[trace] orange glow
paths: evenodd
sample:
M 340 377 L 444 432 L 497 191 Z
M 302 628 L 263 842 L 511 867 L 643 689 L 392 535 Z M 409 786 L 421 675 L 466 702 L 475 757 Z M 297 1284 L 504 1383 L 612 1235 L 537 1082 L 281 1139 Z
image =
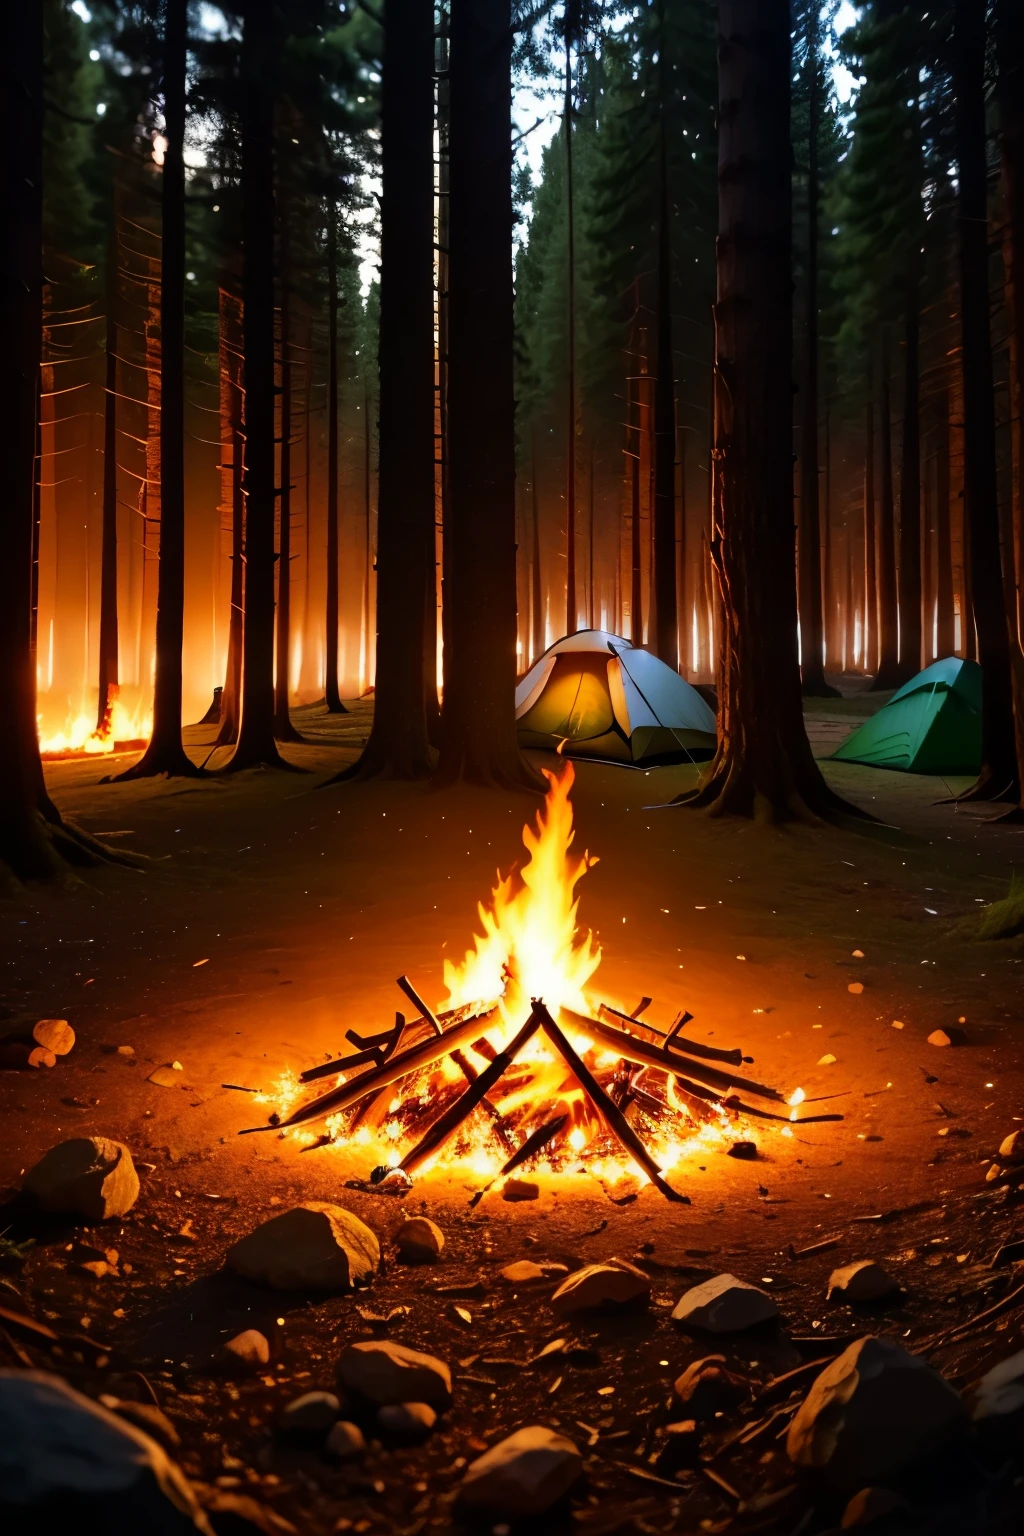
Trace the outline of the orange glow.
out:
M 132 712 L 122 703 L 115 690 L 111 690 L 114 696 L 102 726 L 97 730 L 94 725 L 95 713 L 87 714 L 83 708 L 76 714 L 68 713 L 63 728 L 47 732 L 43 724 L 43 714 L 38 715 L 40 752 L 45 756 L 57 756 L 70 753 L 83 753 L 89 755 L 101 755 L 113 753 L 116 744 L 131 742 L 148 742 L 152 732 L 152 716 L 139 705 Z

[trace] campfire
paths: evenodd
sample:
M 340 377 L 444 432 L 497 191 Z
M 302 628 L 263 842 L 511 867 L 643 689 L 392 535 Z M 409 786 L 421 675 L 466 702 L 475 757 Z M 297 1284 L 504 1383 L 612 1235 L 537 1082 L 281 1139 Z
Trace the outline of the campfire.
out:
M 572 765 L 567 761 L 559 773 L 547 772 L 550 788 L 535 825 L 523 827 L 526 861 L 502 878 L 478 911 L 482 929 L 460 963 L 445 961 L 446 1006 L 435 1014 L 405 975 L 397 983 L 417 1014 L 396 1013 L 394 1025 L 370 1035 L 347 1031 L 352 1051 L 282 1081 L 272 1099 L 279 1105 L 268 1124 L 241 1133 L 276 1129 L 308 1144 L 364 1148 L 375 1161 L 370 1182 L 388 1190 L 407 1188 L 411 1174 L 445 1163 L 470 1171 L 484 1183 L 473 1199 L 526 1165 L 546 1174 L 581 1170 L 610 1187 L 631 1176 L 652 1183 L 670 1200 L 688 1201 L 668 1178 L 691 1153 L 740 1143 L 754 1121 L 767 1122 L 789 1136 L 804 1097 L 799 1089 L 789 1097 L 739 1070 L 753 1061 L 740 1050 L 708 1045 L 685 1033 L 693 1015 L 681 1011 L 665 1030 L 644 1020 L 653 999 L 645 995 L 631 1012 L 590 996 L 602 953 L 592 933 L 578 928 L 576 886 L 597 859 L 573 854 Z M 333 1077 L 329 1090 L 292 1108 L 304 1085 Z M 842 1119 L 840 1114 L 801 1116 L 801 1123 Z M 318 1138 L 305 1129 L 318 1121 L 325 1127 Z
M 111 687 L 103 719 L 98 727 L 94 727 L 95 710 L 91 716 L 83 710 L 76 717 L 69 714 L 63 729 L 45 735 L 41 715 L 38 720 L 40 752 L 43 759 L 54 760 L 144 750 L 152 733 L 152 719 L 138 706 L 133 714 L 120 699 L 117 687 Z

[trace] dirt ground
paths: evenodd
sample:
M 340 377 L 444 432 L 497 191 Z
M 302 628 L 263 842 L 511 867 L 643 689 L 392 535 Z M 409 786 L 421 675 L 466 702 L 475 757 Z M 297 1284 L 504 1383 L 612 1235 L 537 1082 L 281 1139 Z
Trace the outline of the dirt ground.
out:
M 462 1467 L 492 1441 L 526 1422 L 557 1425 L 583 1448 L 588 1482 L 572 1506 L 552 1515 L 549 1529 L 817 1532 L 839 1521 L 827 1501 L 810 1514 L 774 1424 L 673 1482 L 655 1469 L 659 1427 L 681 1415 L 670 1386 L 687 1363 L 723 1346 L 678 1330 L 668 1314 L 686 1287 L 724 1269 L 777 1293 L 783 1326 L 729 1341 L 725 1350 L 760 1392 L 782 1372 L 828 1356 L 868 1330 L 925 1351 L 960 1386 L 1023 1344 L 1024 1312 L 1012 1309 L 955 1343 L 937 1337 L 1009 1295 L 1024 1276 L 989 1261 L 1023 1230 L 1011 1190 L 985 1180 L 987 1160 L 1024 1115 L 1023 941 L 977 942 L 962 925 L 1024 866 L 1024 833 L 937 800 L 965 784 L 826 763 L 828 781 L 881 822 L 865 834 L 720 822 L 663 804 L 696 780 L 692 767 L 638 772 L 580 763 L 573 792 L 578 842 L 601 859 L 580 885 L 580 918 L 604 947 L 591 995 L 630 1009 L 647 993 L 656 1024 L 688 1007 L 695 1038 L 744 1049 L 760 1078 L 845 1115 L 842 1123 L 755 1132 L 757 1161 L 701 1153 L 672 1172 L 689 1205 L 670 1205 L 649 1185 L 628 1205 L 585 1174 L 542 1180 L 539 1201 L 512 1205 L 493 1193 L 471 1208 L 476 1183 L 465 1169 L 426 1175 L 404 1200 L 345 1186 L 370 1175 L 365 1156 L 335 1148 L 304 1151 L 276 1134 L 238 1137 L 268 1111 L 225 1083 L 260 1088 L 345 1048 L 345 1029 L 385 1027 L 402 1001 L 393 978 L 406 971 L 432 1006 L 443 1002 L 442 961 L 470 944 L 477 902 L 521 852 L 521 826 L 537 807 L 529 797 L 382 784 L 321 787 L 366 737 L 369 704 L 337 720 L 312 706 L 295 714 L 310 743 L 286 751 L 303 773 L 256 772 L 225 780 L 99 786 L 96 761 L 50 765 L 47 778 L 60 809 L 89 830 L 148 857 L 146 870 L 94 869 L 72 890 L 39 890 L 0 908 L 5 1031 L 42 1016 L 67 1017 L 78 1034 L 74 1052 L 50 1071 L 0 1073 L 0 1184 L 11 1188 L 52 1143 L 98 1133 L 127 1142 L 141 1167 L 143 1191 L 131 1215 L 92 1236 L 119 1249 L 118 1273 L 94 1280 L 69 1261 L 70 1228 L 41 1229 L 25 1263 L 7 1268 L 2 1303 L 104 1346 L 66 1339 L 52 1348 L 11 1326 L 3 1361 L 57 1368 L 84 1391 L 158 1400 L 181 1434 L 180 1463 L 207 1487 L 239 1488 L 308 1533 L 449 1529 Z M 356 1465 L 281 1446 L 272 1433 L 281 1407 L 301 1391 L 333 1385 L 334 1360 L 345 1341 L 384 1334 L 450 1362 L 456 1401 L 437 1432 L 418 1449 L 377 1446 Z M 345 1203 L 386 1240 L 404 1211 L 431 1215 L 448 1237 L 442 1263 L 427 1270 L 389 1263 L 368 1294 L 320 1301 L 263 1294 L 221 1271 L 226 1246 L 278 1209 L 305 1197 Z M 578 1266 L 615 1255 L 641 1263 L 654 1281 L 649 1310 L 559 1327 L 548 1302 L 552 1286 L 515 1292 L 497 1271 L 525 1256 Z M 914 1494 L 914 1530 L 1020 1530 L 1020 1489 L 973 1464 Z M 833 1267 L 864 1257 L 881 1259 L 903 1286 L 895 1303 L 866 1312 L 824 1301 Z M 239 1380 L 214 1364 L 219 1344 L 242 1326 L 259 1326 L 272 1341 L 271 1367 Z M 876 702 L 852 698 L 814 708 L 807 726 L 822 757 Z M 704 1454 L 765 1411 L 756 1400 L 748 1418 L 712 1425 Z M 165 1089 L 146 1080 L 157 1064 L 181 1062 L 181 1086 Z M 939 1050 L 926 1037 L 963 1020 L 964 1045 Z M 545 1342 L 564 1335 L 569 1350 L 527 1366 Z M 0 1224 L 19 1237 L 27 1218 L 16 1200 Z M 197 761 L 208 753 L 212 729 L 187 733 Z

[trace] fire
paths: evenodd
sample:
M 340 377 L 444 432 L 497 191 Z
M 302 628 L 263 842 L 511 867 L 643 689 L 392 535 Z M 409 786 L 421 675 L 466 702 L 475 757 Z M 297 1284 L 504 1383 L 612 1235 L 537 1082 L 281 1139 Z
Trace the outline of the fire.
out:
M 533 998 L 542 996 L 552 1013 L 562 1006 L 585 1012 L 588 1008 L 584 990 L 600 964 L 601 952 L 591 932 L 578 936 L 576 885 L 597 860 L 586 851 L 578 858 L 570 853 L 575 834 L 569 794 L 575 778 L 572 764 L 567 761 L 560 775 L 544 769 L 550 788 L 534 827 L 525 825 L 522 838 L 529 856 L 522 868 L 499 878 L 488 903 L 479 903 L 478 914 L 483 930 L 460 964 L 445 960 L 444 973 L 449 1008 L 500 997 L 506 1022 L 522 1022 Z
M 49 757 L 75 753 L 90 755 L 111 754 L 119 743 L 148 742 L 152 732 L 152 716 L 140 704 L 131 712 L 120 699 L 116 690 L 111 689 L 111 698 L 104 720 L 99 728 L 94 725 L 95 713 L 89 714 L 83 709 L 76 714 L 68 713 L 63 729 L 44 735 L 43 714 L 38 715 L 40 753 Z

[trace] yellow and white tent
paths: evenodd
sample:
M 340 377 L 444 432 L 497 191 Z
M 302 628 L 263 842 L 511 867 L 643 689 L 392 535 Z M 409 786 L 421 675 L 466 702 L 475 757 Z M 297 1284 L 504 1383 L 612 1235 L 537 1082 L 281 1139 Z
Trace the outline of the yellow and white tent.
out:
M 556 641 L 524 676 L 516 688 L 516 721 L 521 746 L 556 749 L 564 742 L 565 755 L 635 765 L 692 761 L 712 756 L 716 743 L 714 713 L 698 692 L 662 661 L 618 636 L 600 630 L 584 630 Z

